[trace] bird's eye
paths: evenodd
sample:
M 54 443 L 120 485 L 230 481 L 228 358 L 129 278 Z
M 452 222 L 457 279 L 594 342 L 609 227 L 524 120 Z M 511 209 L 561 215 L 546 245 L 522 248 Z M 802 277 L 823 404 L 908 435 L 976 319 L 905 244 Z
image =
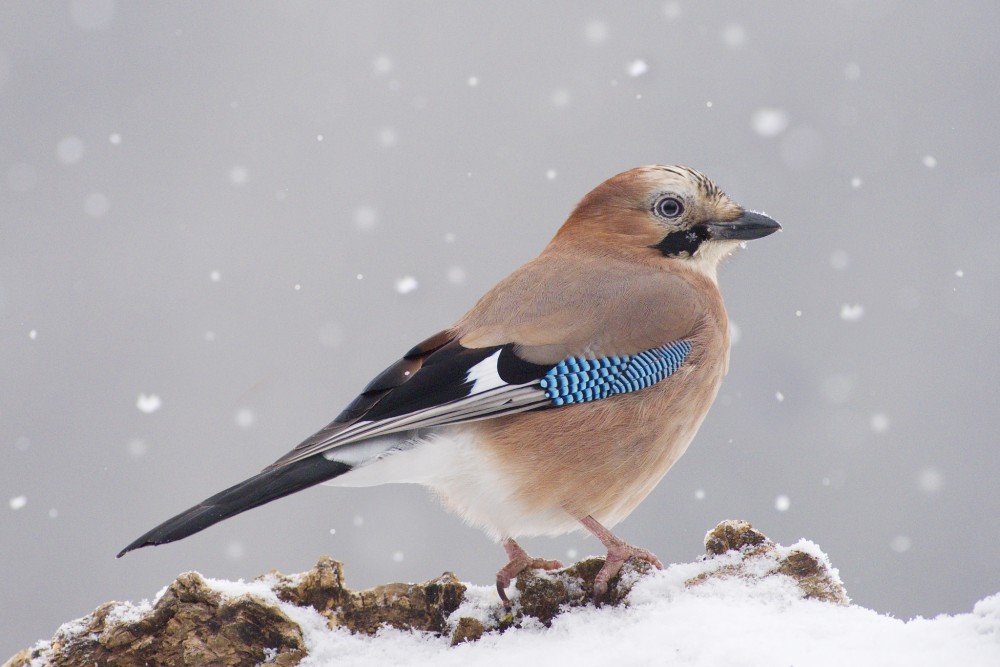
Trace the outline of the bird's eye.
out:
M 664 197 L 656 202 L 655 207 L 655 212 L 659 215 L 665 218 L 674 218 L 678 217 L 683 213 L 684 207 L 679 199 L 672 197 Z

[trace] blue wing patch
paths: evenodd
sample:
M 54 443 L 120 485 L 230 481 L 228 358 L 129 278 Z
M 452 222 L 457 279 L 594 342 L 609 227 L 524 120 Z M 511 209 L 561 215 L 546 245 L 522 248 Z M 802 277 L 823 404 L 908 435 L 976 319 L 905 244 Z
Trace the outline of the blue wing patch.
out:
M 676 372 L 690 352 L 692 345 L 690 341 L 683 339 L 632 355 L 617 356 L 588 359 L 581 357 L 570 357 L 551 368 L 541 380 L 540 386 L 554 406 L 594 401 L 614 395 L 632 392 L 651 386 Z

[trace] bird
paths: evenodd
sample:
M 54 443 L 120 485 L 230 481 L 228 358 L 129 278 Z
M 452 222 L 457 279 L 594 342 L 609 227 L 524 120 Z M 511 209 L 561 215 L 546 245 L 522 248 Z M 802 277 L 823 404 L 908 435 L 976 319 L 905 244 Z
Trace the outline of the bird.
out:
M 347 487 L 413 482 L 428 487 L 449 509 L 502 545 L 508 561 L 496 574 L 497 591 L 506 608 L 511 605 L 505 590 L 526 569 L 560 569 L 560 561 L 531 557 L 515 540 L 585 530 L 597 537 L 608 553 L 594 581 L 594 600 L 599 600 L 627 560 L 634 557 L 662 570 L 662 562 L 651 552 L 620 539 L 610 530 L 636 508 L 687 449 L 716 397 L 729 364 L 730 330 L 717 276 L 720 263 L 748 240 L 764 237 L 782 229 L 774 219 L 738 205 L 704 174 L 685 166 L 652 165 L 634 168 L 611 177 L 583 197 L 540 254 L 492 287 L 459 321 L 420 342 L 375 377 L 334 420 L 255 475 L 207 499 L 146 532 L 117 554 L 183 539 L 225 519 L 322 482 Z

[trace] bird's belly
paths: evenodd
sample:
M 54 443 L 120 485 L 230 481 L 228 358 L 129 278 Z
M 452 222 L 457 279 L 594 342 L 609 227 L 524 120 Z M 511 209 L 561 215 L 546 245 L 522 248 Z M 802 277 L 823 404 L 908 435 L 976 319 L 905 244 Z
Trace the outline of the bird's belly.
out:
M 517 495 L 518 485 L 510 473 L 482 443 L 476 432 L 467 426 L 456 426 L 441 429 L 435 433 L 407 443 L 402 449 L 351 471 L 326 483 L 333 486 L 359 487 L 391 483 L 415 483 L 429 487 L 441 500 L 445 506 L 471 524 L 483 530 L 493 539 L 522 535 L 559 535 L 578 527 L 577 520 L 558 505 L 543 508 L 525 504 Z

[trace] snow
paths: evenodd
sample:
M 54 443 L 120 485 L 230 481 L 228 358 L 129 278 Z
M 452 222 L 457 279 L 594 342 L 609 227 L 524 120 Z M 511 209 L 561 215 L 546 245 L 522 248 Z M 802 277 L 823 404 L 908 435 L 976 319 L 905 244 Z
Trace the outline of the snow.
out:
M 850 256 L 845 250 L 839 249 L 831 253 L 829 261 L 832 268 L 839 271 L 846 271 L 850 265 Z
M 678 19 L 682 13 L 682 7 L 680 3 L 671 1 L 666 3 L 663 8 L 663 13 L 667 20 L 672 21 Z
M 883 413 L 874 413 L 870 419 L 870 426 L 872 431 L 879 434 L 884 433 L 889 429 L 890 423 L 888 416 Z
M 140 393 L 137 399 L 136 406 L 142 413 L 150 414 L 159 410 L 162 406 L 162 401 L 158 395 L 154 394 L 148 394 Z
M 58 161 L 65 165 L 70 165 L 78 163 L 82 159 L 84 152 L 84 146 L 82 141 L 76 136 L 67 136 L 60 140 L 57 146 L 56 152 Z
M 591 19 L 586 25 L 584 29 L 584 36 L 587 42 L 596 46 L 602 44 L 607 41 L 609 33 L 608 25 L 604 22 L 596 19 Z
M 944 484 L 944 479 L 943 475 L 939 469 L 932 467 L 926 467 L 919 472 L 917 480 L 918 485 L 921 491 L 928 494 L 935 493 L 941 490 Z
M 148 445 L 142 438 L 132 438 L 127 444 L 127 449 L 131 458 L 140 458 L 145 455 L 148 450 Z
M 355 636 L 342 629 L 329 629 L 325 618 L 311 609 L 279 602 L 265 580 L 248 583 L 206 580 L 211 587 L 228 597 L 252 594 L 277 605 L 302 628 L 308 653 L 300 667 L 391 665 L 454 665 L 567 664 L 587 666 L 667 664 L 690 667 L 730 664 L 745 667 L 783 665 L 936 667 L 943 665 L 982 667 L 1000 665 L 1000 593 L 978 602 L 971 613 L 903 621 L 857 606 L 846 607 L 805 599 L 789 578 L 777 576 L 751 581 L 737 577 L 713 578 L 698 586 L 686 587 L 686 580 L 727 565 L 726 556 L 712 561 L 674 565 L 637 581 L 627 607 L 579 608 L 560 614 L 549 629 L 528 618 L 521 627 L 501 634 L 491 633 L 476 642 L 449 647 L 449 638 L 383 628 L 375 637 Z M 489 624 L 498 610 L 493 586 L 470 586 L 462 606 L 451 616 L 452 625 L 465 615 Z M 790 548 L 825 557 L 812 542 L 802 541 Z M 774 563 L 761 562 L 765 569 Z
M 912 546 L 912 541 L 909 537 L 902 535 L 897 535 L 890 541 L 890 548 L 897 553 L 903 553 L 909 550 Z
M 523 617 L 515 629 L 489 632 L 477 641 L 450 647 L 450 630 L 442 636 L 383 628 L 373 637 L 353 635 L 343 628 L 328 628 L 328 620 L 314 609 L 280 601 L 272 588 L 278 581 L 273 574 L 248 582 L 205 578 L 206 584 L 228 600 L 250 595 L 277 607 L 302 629 L 307 654 L 300 667 L 408 665 L 462 666 L 466 665 L 559 664 L 586 666 L 670 664 L 685 667 L 729 665 L 770 667 L 774 665 L 917 667 L 952 665 L 964 667 L 994 667 L 1000 663 L 1000 592 L 977 602 L 971 612 L 903 621 L 856 605 L 844 606 L 804 598 L 804 591 L 789 577 L 773 573 L 792 551 L 808 554 L 829 567 L 829 559 L 814 542 L 802 540 L 788 547 L 780 546 L 749 560 L 736 551 L 709 559 L 672 565 L 646 575 L 630 574 L 634 579 L 626 606 L 580 607 L 562 612 L 548 628 L 533 618 Z M 461 606 L 447 619 L 452 630 L 464 616 L 473 618 L 493 628 L 501 612 L 494 587 L 469 585 Z M 146 616 L 166 591 L 166 587 L 151 601 L 116 603 L 107 615 L 107 624 L 134 623 Z M 87 631 L 86 618 L 61 625 L 56 638 L 63 643 Z M 908 550 L 913 542 L 900 534 L 889 545 L 895 552 Z M 702 576 L 729 572 L 742 563 L 747 576 Z M 34 647 L 42 652 L 53 644 L 43 640 Z M 519 592 L 512 588 L 511 597 L 516 609 Z M 47 656 L 43 653 L 36 662 L 41 667 Z M 696 577 L 700 584 L 688 585 Z
M 773 108 L 759 108 L 753 115 L 751 119 L 751 125 L 755 132 L 760 136 L 768 138 L 778 136 L 787 129 L 790 120 L 787 112 L 781 109 Z
M 725 27 L 722 32 L 722 40 L 729 48 L 740 48 L 746 44 L 748 37 L 746 29 L 742 25 L 736 24 L 730 24 Z
M 929 169 L 932 169 L 936 167 L 938 163 L 935 157 L 930 155 L 926 155 L 922 158 L 922 162 L 925 167 Z
M 235 187 L 242 187 L 247 183 L 249 176 L 248 170 L 242 165 L 235 165 L 230 169 L 229 176 L 230 183 Z
M 237 426 L 243 429 L 248 429 L 252 427 L 256 421 L 256 417 L 252 409 L 246 407 L 242 407 L 235 413 L 234 420 Z
M 777 511 L 782 512 L 788 511 L 790 507 L 790 498 L 786 495 L 778 495 L 775 500 L 774 506 Z
M 26 506 L 27 503 L 27 499 L 25 495 L 21 495 L 10 498 L 9 502 L 9 506 L 11 510 L 19 510 Z
M 565 107 L 570 103 L 571 97 L 568 90 L 560 88 L 553 91 L 550 97 L 551 104 L 556 107 Z
M 379 76 L 384 76 L 393 70 L 394 64 L 390 56 L 383 54 L 379 54 L 374 60 L 372 64 L 372 70 L 374 75 Z
M 840 318 L 845 321 L 852 322 L 860 321 L 864 314 L 864 307 L 860 304 L 842 304 L 840 312 Z
M 245 546 L 242 542 L 233 540 L 228 543 L 225 550 L 227 558 L 231 560 L 240 560 L 245 556 L 246 552 Z
M 395 290 L 400 294 L 407 294 L 417 289 L 419 284 L 415 277 L 408 275 L 395 280 Z
M 378 143 L 384 148 L 390 148 L 395 146 L 398 141 L 398 135 L 395 129 L 391 127 L 385 127 L 380 130 L 378 136 Z
M 356 208 L 353 214 L 353 224 L 358 230 L 365 231 L 369 231 L 375 228 L 378 223 L 378 213 L 374 207 L 367 205 L 363 205 Z
M 627 67 L 627 73 L 632 77 L 638 77 L 644 74 L 649 70 L 648 65 L 643 59 L 636 59 L 629 63 Z

